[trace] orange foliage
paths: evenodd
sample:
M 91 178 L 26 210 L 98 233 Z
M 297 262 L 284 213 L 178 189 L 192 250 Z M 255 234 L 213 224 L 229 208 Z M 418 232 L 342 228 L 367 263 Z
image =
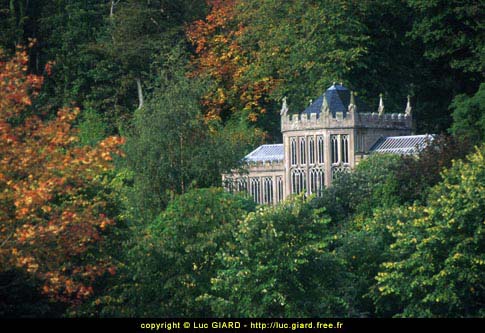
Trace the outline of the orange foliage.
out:
M 95 147 L 77 145 L 78 140 L 77 131 L 71 126 L 80 110 L 66 108 L 59 110 L 55 119 L 44 121 L 38 116 L 29 114 L 29 108 L 42 85 L 43 77 L 27 74 L 28 57 L 24 49 L 19 48 L 13 58 L 7 61 L 0 50 L 0 268 L 4 270 L 15 267 L 24 269 L 44 281 L 43 291 L 54 298 L 64 301 L 77 301 L 93 293 L 91 285 L 95 278 L 108 272 L 113 274 L 114 268 L 108 258 L 87 259 L 86 254 L 103 240 L 103 229 L 115 222 L 105 214 L 107 203 L 97 193 L 96 188 L 100 186 L 100 175 L 112 168 L 112 154 L 123 154 L 119 149 L 124 140 L 119 137 L 109 137 Z
M 250 57 L 255 56 L 255 52 L 250 50 L 248 46 L 243 47 L 238 39 L 245 34 L 246 29 L 237 19 L 237 8 L 240 0 L 208 0 L 211 11 L 204 20 L 199 20 L 195 22 L 187 29 L 186 34 L 189 40 L 196 48 L 197 56 L 191 61 L 194 67 L 193 76 L 208 76 L 216 82 L 217 88 L 206 96 L 203 101 L 206 111 L 206 119 L 220 119 L 223 110 L 227 109 L 234 113 L 243 110 L 247 111 L 248 119 L 253 122 L 257 121 L 259 114 L 267 112 L 264 106 L 268 94 L 279 82 L 273 78 L 253 79 L 247 77 L 251 64 Z

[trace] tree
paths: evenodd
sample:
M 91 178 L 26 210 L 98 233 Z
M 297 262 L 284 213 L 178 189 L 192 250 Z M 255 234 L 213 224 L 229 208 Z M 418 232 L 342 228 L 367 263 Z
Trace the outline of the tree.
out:
M 102 45 L 109 58 L 117 62 L 123 70 L 122 80 L 125 86 L 136 87 L 136 94 L 138 101 L 138 110 L 142 107 L 146 98 L 144 90 L 148 84 L 143 84 L 144 80 L 150 80 L 150 70 L 154 63 L 161 62 L 156 69 L 164 65 L 164 60 L 161 54 L 167 54 L 170 49 L 179 43 L 180 37 L 184 23 L 192 20 L 204 10 L 206 4 L 202 1 L 179 0 L 175 1 L 158 0 L 152 1 L 126 0 L 121 2 L 111 2 L 107 34 L 103 40 Z M 136 84 L 129 84 L 130 81 Z
M 351 17 L 354 9 L 343 3 L 328 2 L 321 4 L 310 1 L 288 2 L 269 1 L 211 1 L 212 10 L 205 20 L 196 21 L 187 32 L 189 39 L 196 47 L 197 56 L 194 60 L 195 74 L 211 77 L 217 86 L 205 97 L 206 116 L 227 119 L 232 113 L 256 123 L 271 134 L 276 134 L 276 108 L 273 102 L 288 94 L 295 111 L 306 105 L 307 100 L 317 95 L 334 80 L 344 78 L 350 69 L 365 52 L 362 43 L 365 38 L 359 34 L 361 27 L 357 21 Z
M 437 59 L 444 58 L 452 68 L 468 73 L 468 80 L 474 80 L 481 76 L 483 80 L 484 52 L 484 47 L 482 42 L 485 36 L 484 24 L 482 14 L 485 8 L 483 3 L 471 0 L 459 1 L 437 0 L 408 0 L 409 5 L 413 8 L 416 15 L 411 35 L 416 38 L 422 39 L 426 47 L 424 55 L 430 59 Z
M 482 145 L 469 155 L 467 161 L 456 161 L 451 168 L 443 172 L 443 181 L 436 185 L 430 192 L 426 206 L 411 206 L 405 209 L 391 231 L 396 240 L 390 247 L 392 259 L 383 264 L 377 276 L 378 292 L 375 298 L 377 306 L 394 307 L 396 316 L 407 317 L 470 317 L 483 316 L 485 289 L 483 283 L 485 276 L 484 235 L 485 197 L 485 146 Z
M 334 180 L 331 187 L 324 189 L 319 197 L 315 199 L 315 203 L 320 207 L 324 207 L 333 220 L 343 223 L 354 215 L 358 215 L 371 216 L 374 209 L 393 206 L 399 202 L 399 186 L 397 180 L 397 175 L 400 169 L 402 161 L 400 156 L 386 154 L 384 155 L 372 155 L 361 161 L 351 173 L 345 174 Z
M 205 7 L 205 1 L 180 0 L 174 1 L 159 0 L 155 1 L 111 0 L 39 0 L 35 1 L 17 0 L 0 0 L 0 29 L 3 33 L 0 37 L 0 45 L 9 51 L 14 51 L 17 44 L 27 44 L 29 38 L 34 38 L 39 42 L 28 51 L 30 55 L 29 72 L 43 74 L 44 66 L 49 60 L 54 62 L 51 76 L 46 78 L 42 91 L 36 101 L 38 108 L 49 105 L 54 109 L 74 104 L 84 108 L 93 109 L 103 117 L 107 126 L 107 135 L 114 133 L 131 118 L 133 110 L 139 105 L 141 97 L 145 98 L 151 87 L 153 79 L 164 64 L 167 51 L 184 39 L 183 34 L 184 25 L 203 14 Z
M 109 137 L 93 147 L 78 145 L 77 131 L 71 127 L 79 110 L 65 108 L 59 110 L 55 119 L 45 120 L 30 107 L 42 84 L 43 77 L 27 74 L 28 57 L 25 50 L 19 49 L 13 58 L 8 60 L 0 53 L 0 233 L 0 266 L 3 271 L 21 269 L 42 280 L 44 293 L 58 300 L 76 302 L 90 295 L 92 291 L 91 286 L 95 278 L 109 272 L 115 271 L 108 255 L 103 252 L 103 239 L 106 232 L 115 222 L 107 213 L 107 204 L 101 186 L 100 176 L 112 167 L 112 153 L 121 154 L 119 147 L 123 140 L 117 137 Z
M 459 95 L 455 97 L 450 107 L 453 109 L 453 123 L 450 131 L 459 138 L 467 140 L 473 143 L 478 144 L 485 141 L 485 83 L 482 83 L 479 89 L 471 98 L 466 95 Z
M 375 207 L 369 212 L 352 215 L 343 226 L 338 236 L 336 251 L 339 258 L 344 261 L 349 277 L 348 283 L 352 286 L 348 291 L 349 315 L 357 317 L 389 317 L 395 314 L 394 309 L 375 305 L 373 301 L 373 294 L 376 289 L 376 282 L 375 278 L 380 270 L 381 264 L 391 259 L 390 247 L 395 241 L 392 231 L 403 215 L 401 206 L 395 205 L 388 207 Z
M 95 110 L 91 109 L 85 109 L 81 116 L 81 120 L 78 126 L 79 131 L 80 143 L 85 144 L 95 145 L 100 141 L 107 136 L 107 126 L 104 120 Z
M 419 0 L 401 1 L 316 1 L 308 0 L 295 2 L 237 0 L 233 1 L 210 1 L 211 11 L 204 20 L 197 21 L 187 30 L 187 36 L 197 49 L 193 62 L 194 74 L 211 77 L 216 85 L 204 99 L 206 116 L 227 119 L 234 113 L 268 132 L 272 141 L 277 135 L 278 110 L 281 98 L 286 95 L 289 99 L 291 112 L 303 111 L 310 99 L 319 95 L 334 81 L 342 81 L 357 93 L 371 107 L 376 105 L 378 93 L 385 93 L 387 109 L 396 112 L 404 109 L 406 95 L 413 95 L 414 113 L 419 131 L 436 133 L 446 130 L 452 122 L 448 108 L 455 94 L 475 92 L 483 78 L 481 62 L 483 31 L 480 14 L 482 6 L 473 1 L 423 1 Z
M 395 175 L 397 183 L 399 198 L 401 204 L 410 204 L 416 201 L 424 203 L 431 188 L 442 180 L 442 171 L 451 166 L 453 160 L 461 159 L 465 157 L 472 147 L 469 141 L 464 138 L 460 138 L 443 135 L 436 135 L 417 156 L 404 156 L 399 170 Z
M 256 212 L 251 213 L 233 229 L 234 244 L 220 250 L 217 257 L 222 261 L 223 267 L 213 281 L 212 291 L 204 297 L 210 303 L 216 316 L 245 317 L 315 317 L 344 316 L 347 312 L 345 293 L 347 278 L 342 261 L 331 251 L 335 226 L 321 209 L 316 209 L 300 195 L 277 206 L 260 207 Z
M 434 0 L 408 0 L 407 2 L 413 15 L 412 26 L 407 35 L 418 43 L 415 48 L 423 50 L 419 56 L 425 61 L 418 61 L 418 72 L 422 75 L 417 75 L 413 81 L 415 85 L 418 126 L 424 131 L 438 133 L 444 131 L 449 128 L 452 122 L 449 111 L 449 107 L 455 95 L 460 94 L 466 94 L 470 95 L 476 92 L 483 79 L 484 48 L 482 41 L 485 37 L 484 22 L 481 14 L 484 10 L 483 2 L 471 0 L 460 1 Z M 425 127 L 421 127 L 420 122 L 429 124 Z
M 151 221 L 161 212 L 175 195 L 183 193 L 194 187 L 205 187 L 220 184 L 220 174 L 237 166 L 239 160 L 251 139 L 237 127 L 224 133 L 216 123 L 209 124 L 205 122 L 201 113 L 199 101 L 204 91 L 204 85 L 202 81 L 185 77 L 183 58 L 174 55 L 175 63 L 160 75 L 158 87 L 142 109 L 136 111 L 127 138 L 126 150 L 127 156 L 127 167 L 134 172 L 134 182 L 131 207 L 135 207 L 142 221 Z M 229 132 L 233 138 L 227 141 Z
M 221 268 L 221 263 L 216 253 L 226 251 L 232 243 L 233 232 L 238 220 L 243 218 L 250 211 L 254 210 L 254 202 L 241 196 L 232 195 L 219 188 L 209 188 L 192 190 L 176 198 L 158 218 L 149 225 L 138 230 L 134 237 L 135 241 L 126 248 L 125 267 L 118 283 L 111 287 L 111 293 L 106 297 L 101 298 L 103 306 L 102 314 L 110 316 L 163 317 L 202 317 L 213 316 L 209 306 L 200 297 L 210 291 L 211 281 L 216 275 L 217 270 Z

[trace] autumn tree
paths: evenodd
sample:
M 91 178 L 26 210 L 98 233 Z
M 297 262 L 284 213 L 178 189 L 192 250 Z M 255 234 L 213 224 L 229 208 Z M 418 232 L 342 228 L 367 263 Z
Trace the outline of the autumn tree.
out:
M 384 41 L 379 43 L 371 38 L 373 33 L 384 24 L 379 19 L 369 22 L 380 10 L 372 10 L 375 4 L 359 3 L 351 1 L 301 1 L 297 2 L 234 0 L 230 1 L 209 1 L 212 10 L 205 19 L 194 22 L 187 31 L 188 38 L 194 44 L 196 55 L 193 60 L 194 74 L 207 76 L 214 80 L 215 86 L 204 99 L 206 106 L 206 116 L 227 118 L 234 113 L 277 136 L 277 113 L 280 99 L 285 95 L 289 97 L 291 111 L 296 112 L 304 108 L 312 97 L 317 96 L 334 81 L 342 80 L 363 94 L 392 91 L 396 80 L 389 75 L 402 76 L 395 68 L 395 62 L 388 62 L 388 52 L 399 55 L 410 48 L 395 39 L 394 30 L 403 28 L 401 23 L 408 17 L 400 17 L 400 12 L 406 12 L 401 5 L 387 5 L 399 20 L 387 19 L 391 28 L 386 29 Z M 387 78 L 370 79 L 384 72 Z M 381 58 L 370 57 L 370 49 Z M 375 65 L 387 61 L 385 67 Z
M 43 114 L 30 107 L 43 82 L 43 77 L 27 74 L 28 57 L 25 50 L 19 48 L 13 58 L 8 59 L 0 53 L 0 266 L 2 271 L 21 269 L 41 280 L 43 293 L 58 300 L 76 303 L 92 293 L 92 283 L 99 276 L 115 270 L 108 255 L 103 250 L 104 233 L 116 222 L 107 214 L 109 208 L 101 187 L 102 182 L 101 175 L 112 168 L 113 153 L 120 154 L 119 146 L 123 140 L 118 137 L 110 137 L 93 146 L 81 146 L 73 123 L 80 109 L 61 108 L 54 119 L 46 120 Z

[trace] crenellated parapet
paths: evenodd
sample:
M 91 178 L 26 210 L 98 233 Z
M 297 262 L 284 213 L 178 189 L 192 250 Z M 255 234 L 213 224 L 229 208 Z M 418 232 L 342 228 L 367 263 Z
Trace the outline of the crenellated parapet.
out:
M 348 112 L 344 116 L 344 113 L 338 112 L 333 116 L 329 113 L 294 114 L 290 115 L 286 114 L 281 117 L 281 128 L 282 132 L 288 131 L 305 130 L 328 128 L 350 128 L 355 126 L 355 121 L 353 113 Z
M 285 115 L 281 117 L 281 132 L 303 130 L 341 128 L 382 128 L 405 129 L 410 129 L 412 125 L 412 115 L 404 113 L 357 113 L 349 112 L 345 113 L 337 112 L 334 117 L 330 114 L 301 114 Z
M 412 125 L 412 116 L 404 113 L 381 113 L 383 114 L 375 113 L 358 113 L 356 119 L 355 126 L 358 128 L 367 128 L 400 129 L 411 129 Z
M 410 130 L 412 127 L 412 117 L 410 101 L 410 96 L 408 99 L 405 111 L 402 113 L 385 113 L 382 95 L 380 95 L 379 106 L 377 112 L 358 112 L 353 92 L 350 92 L 350 98 L 347 106 L 344 111 L 331 112 L 325 93 L 323 96 L 323 100 L 320 107 L 317 112 L 307 113 L 303 112 L 298 114 L 288 114 L 288 106 L 285 98 L 281 112 L 281 131 L 283 132 L 304 130 L 349 128 L 376 129 Z

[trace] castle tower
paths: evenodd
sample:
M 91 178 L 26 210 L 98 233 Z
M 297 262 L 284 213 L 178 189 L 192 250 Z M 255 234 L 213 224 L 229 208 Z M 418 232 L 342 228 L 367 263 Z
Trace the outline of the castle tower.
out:
M 334 83 L 304 110 L 295 114 L 290 113 L 286 97 L 282 99 L 281 118 L 282 144 L 262 145 L 250 153 L 242 160 L 248 173 L 235 170 L 231 173 L 222 176 L 224 184 L 229 191 L 245 192 L 259 204 L 275 204 L 292 194 L 303 193 L 319 195 L 324 187 L 330 186 L 333 180 L 354 168 L 360 160 L 370 153 L 414 154 L 424 147 L 428 136 L 411 136 L 412 116 L 409 95 L 404 113 L 385 113 L 383 95 L 379 95 L 379 106 L 373 111 L 352 92 L 341 84 Z
M 384 104 L 381 96 L 377 112 L 373 112 L 352 92 L 342 85 L 334 83 L 318 98 L 307 108 L 298 114 L 291 114 L 287 112 L 281 113 L 281 129 L 283 137 L 285 172 L 285 196 L 304 191 L 309 194 L 318 193 L 325 186 L 330 186 L 333 179 L 355 167 L 362 157 L 369 152 L 370 147 L 381 137 L 410 135 L 412 122 L 410 112 L 395 114 L 384 113 Z

